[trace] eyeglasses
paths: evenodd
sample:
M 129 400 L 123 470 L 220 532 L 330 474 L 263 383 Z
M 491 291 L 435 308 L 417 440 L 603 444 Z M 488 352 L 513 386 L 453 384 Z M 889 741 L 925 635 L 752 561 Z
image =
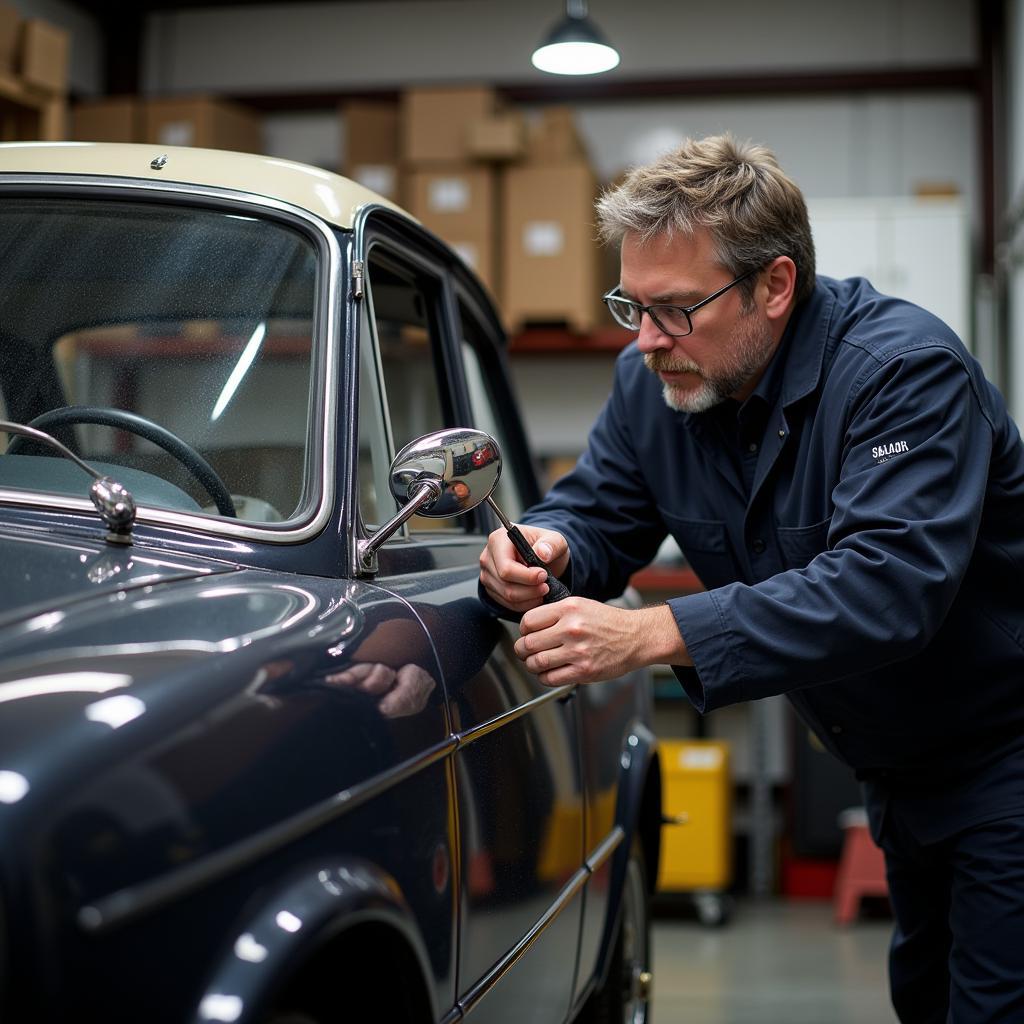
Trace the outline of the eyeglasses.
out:
M 618 288 L 613 289 L 603 296 L 603 300 L 615 320 L 624 327 L 636 331 L 640 329 L 643 314 L 647 313 L 661 332 L 672 337 L 688 336 L 693 330 L 691 315 L 761 269 L 757 267 L 746 272 L 705 298 L 690 306 L 682 306 L 662 303 L 645 305 L 617 294 Z

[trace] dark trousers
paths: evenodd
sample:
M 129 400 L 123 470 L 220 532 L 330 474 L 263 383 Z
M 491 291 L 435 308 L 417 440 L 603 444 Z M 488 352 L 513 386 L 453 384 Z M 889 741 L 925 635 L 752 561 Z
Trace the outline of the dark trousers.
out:
M 925 842 L 892 802 L 876 838 L 885 852 L 895 927 L 890 953 L 890 983 L 893 1005 L 902 1024 L 999 1024 L 1024 1021 L 1024 814 L 968 827 L 940 840 Z

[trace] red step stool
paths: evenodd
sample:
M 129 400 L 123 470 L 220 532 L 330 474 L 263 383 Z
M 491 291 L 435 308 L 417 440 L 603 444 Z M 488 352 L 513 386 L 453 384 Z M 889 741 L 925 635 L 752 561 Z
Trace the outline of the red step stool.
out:
M 874 842 L 869 832 L 866 811 L 862 808 L 850 808 L 839 815 L 839 823 L 845 833 L 834 892 L 834 917 L 837 924 L 848 924 L 857 918 L 861 898 L 865 896 L 888 896 L 884 856 L 881 850 Z

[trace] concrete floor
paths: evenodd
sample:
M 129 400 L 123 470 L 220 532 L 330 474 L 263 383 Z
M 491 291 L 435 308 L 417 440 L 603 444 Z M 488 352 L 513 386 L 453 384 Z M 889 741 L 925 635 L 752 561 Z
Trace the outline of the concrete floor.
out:
M 719 929 L 706 928 L 693 919 L 659 912 L 654 921 L 654 983 L 653 1020 L 665 1024 L 892 1024 L 897 1020 L 888 1000 L 886 963 L 891 921 L 864 919 L 843 928 L 832 923 L 830 902 L 739 900 L 730 923 Z

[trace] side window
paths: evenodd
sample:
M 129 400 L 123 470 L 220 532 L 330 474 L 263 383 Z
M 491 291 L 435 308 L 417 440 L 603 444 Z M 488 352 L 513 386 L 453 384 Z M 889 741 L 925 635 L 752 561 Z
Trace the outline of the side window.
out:
M 525 502 L 524 497 L 528 490 L 519 476 L 520 470 L 513 462 L 504 423 L 505 411 L 494 391 L 494 376 L 486 371 L 482 356 L 489 350 L 491 342 L 478 320 L 470 311 L 464 302 L 459 300 L 459 313 L 462 332 L 462 351 L 466 380 L 472 411 L 472 425 L 488 433 L 497 440 L 503 455 L 502 471 L 493 497 L 506 516 L 514 520 L 523 512 Z
M 395 503 L 389 489 L 389 470 L 393 446 L 388 435 L 379 369 L 375 358 L 370 327 L 370 303 L 364 301 L 360 307 L 359 410 L 358 432 L 359 440 L 358 474 L 359 486 L 359 506 L 364 524 L 372 531 L 388 520 L 395 511 Z
M 360 493 L 362 517 L 367 525 L 380 525 L 397 510 L 387 485 L 389 465 L 393 455 L 412 439 L 452 424 L 452 405 L 446 383 L 440 325 L 440 281 L 377 244 L 369 250 L 366 269 L 367 287 L 363 332 L 372 331 L 380 357 L 380 375 L 372 363 L 373 344 L 362 344 L 360 398 Z M 407 526 L 412 531 L 465 528 L 461 520 L 413 517 Z M 383 417 L 390 423 L 390 448 Z

